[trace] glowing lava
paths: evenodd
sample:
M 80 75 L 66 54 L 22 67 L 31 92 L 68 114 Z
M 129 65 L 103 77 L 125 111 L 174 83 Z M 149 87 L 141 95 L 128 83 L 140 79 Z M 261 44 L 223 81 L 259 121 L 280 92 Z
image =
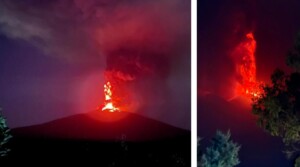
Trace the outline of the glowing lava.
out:
M 262 83 L 256 81 L 256 63 L 255 59 L 256 41 L 252 32 L 251 32 L 247 34 L 244 40 L 236 47 L 233 53 L 233 55 L 236 61 L 237 61 L 236 66 L 236 71 L 238 76 L 239 86 L 237 86 L 237 93 L 242 94 L 243 94 L 249 97 L 254 98 L 261 96 L 261 95 L 263 91 L 261 87 Z
M 104 106 L 102 107 L 102 111 L 114 112 L 119 111 L 120 111 L 119 109 L 114 106 L 112 98 L 112 87 L 110 82 L 106 82 L 108 83 L 104 84 L 104 93 L 105 97 Z

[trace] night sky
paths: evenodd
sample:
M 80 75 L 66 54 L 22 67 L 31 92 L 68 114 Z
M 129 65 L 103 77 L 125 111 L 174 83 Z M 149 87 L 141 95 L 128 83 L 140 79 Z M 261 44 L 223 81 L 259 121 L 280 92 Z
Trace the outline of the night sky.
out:
M 130 94 L 124 99 L 128 112 L 134 112 L 181 128 L 190 129 L 190 17 L 190 2 L 179 0 L 148 1 L 128 0 L 121 1 L 115 0 L 51 0 L 47 1 L 31 0 L 22 1 L 14 0 L 0 1 L 0 105 L 3 109 L 2 113 L 7 118 L 8 126 L 13 127 L 26 126 L 45 122 L 71 115 L 87 112 L 94 110 L 103 103 L 103 85 L 107 78 L 114 80 L 117 84 L 115 89 L 119 88 L 120 94 Z
M 257 43 L 256 55 L 257 77 L 259 81 L 269 82 L 270 75 L 276 67 L 286 69 L 285 61 L 285 57 L 287 53 L 292 47 L 298 31 L 300 31 L 300 14 L 298 11 L 300 6 L 300 2 L 296 0 L 285 1 L 283 0 L 266 0 L 262 1 L 244 0 L 200 0 L 198 3 L 198 53 L 198 93 L 202 94 L 206 92 L 217 94 L 225 98 L 231 97 L 236 81 L 234 77 L 234 71 L 235 65 L 233 61 L 230 57 L 230 52 L 241 40 L 249 31 L 253 32 Z
M 300 1 L 296 0 L 284 1 L 286 0 L 265 0 L 261 1 L 245 0 L 200 0 L 198 3 L 198 33 L 197 42 L 198 53 L 197 58 L 198 114 L 198 136 L 202 137 L 201 144 L 203 150 L 209 143 L 209 139 L 215 134 L 216 130 L 226 131 L 230 129 L 232 136 L 232 140 L 242 145 L 239 156 L 241 162 L 238 166 L 248 167 L 257 166 L 292 166 L 292 160 L 288 160 L 282 152 L 284 146 L 280 138 L 269 135 L 256 125 L 256 118 L 251 112 L 250 99 L 235 93 L 235 91 L 238 80 L 236 73 L 236 63 L 230 56 L 233 50 L 245 39 L 245 35 L 250 32 L 253 32 L 257 47 L 255 52 L 257 72 L 256 70 L 257 81 L 261 81 L 266 83 L 270 83 L 270 76 L 276 67 L 285 70 L 289 70 L 285 63 L 285 58 L 288 52 L 293 46 L 297 34 L 300 30 Z

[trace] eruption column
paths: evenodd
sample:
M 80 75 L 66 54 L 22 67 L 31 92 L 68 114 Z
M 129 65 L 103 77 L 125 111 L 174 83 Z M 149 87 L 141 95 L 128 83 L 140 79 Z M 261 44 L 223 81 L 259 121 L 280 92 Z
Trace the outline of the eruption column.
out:
M 262 91 L 261 87 L 262 83 L 256 81 L 256 63 L 255 59 L 256 41 L 252 32 L 251 32 L 247 34 L 246 34 L 245 38 L 235 49 L 233 53 L 233 56 L 236 61 L 236 71 L 238 78 L 239 86 L 237 86 L 237 93 L 245 95 L 251 98 L 255 97 L 259 97 L 262 93 Z
M 110 82 L 106 82 L 108 83 L 104 84 L 104 94 L 105 96 L 104 107 L 102 107 L 102 111 L 106 111 L 110 112 L 121 111 L 113 105 L 112 94 L 112 87 Z

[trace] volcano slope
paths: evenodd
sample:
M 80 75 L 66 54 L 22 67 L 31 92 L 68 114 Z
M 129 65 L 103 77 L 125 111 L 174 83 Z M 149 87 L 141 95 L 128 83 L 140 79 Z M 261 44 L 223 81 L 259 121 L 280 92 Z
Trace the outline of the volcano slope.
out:
M 36 166 L 41 166 L 50 164 L 58 166 L 62 164 L 74 165 L 83 164 L 83 166 L 103 166 L 107 167 L 118 166 L 138 166 L 155 167 L 159 166 L 186 167 L 190 166 L 190 131 L 185 130 L 171 126 L 167 124 L 132 113 L 117 112 L 113 113 L 93 111 L 89 113 L 75 115 L 38 125 L 31 126 L 12 129 L 13 140 L 10 144 L 11 151 L 9 155 L 1 160 L 1 164 L 6 164 L 6 166 L 12 166 L 21 162 L 23 165 Z

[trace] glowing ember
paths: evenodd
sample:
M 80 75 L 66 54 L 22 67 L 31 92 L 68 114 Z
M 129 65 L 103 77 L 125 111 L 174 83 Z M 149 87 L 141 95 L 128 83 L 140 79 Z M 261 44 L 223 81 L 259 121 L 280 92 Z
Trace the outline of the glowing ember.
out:
M 106 111 L 110 112 L 121 111 L 113 105 L 112 94 L 112 87 L 110 82 L 106 82 L 108 83 L 104 84 L 104 93 L 105 97 L 104 106 L 102 107 L 102 111 Z
M 251 32 L 247 34 L 245 40 L 240 43 L 235 49 L 233 53 L 233 56 L 238 57 L 238 61 L 236 64 L 236 70 L 239 77 L 238 81 L 239 79 L 240 86 L 237 87 L 237 92 L 253 98 L 261 96 L 261 95 L 263 91 L 261 87 L 262 83 L 257 82 L 256 79 L 256 63 L 255 59 L 256 41 L 252 32 Z

